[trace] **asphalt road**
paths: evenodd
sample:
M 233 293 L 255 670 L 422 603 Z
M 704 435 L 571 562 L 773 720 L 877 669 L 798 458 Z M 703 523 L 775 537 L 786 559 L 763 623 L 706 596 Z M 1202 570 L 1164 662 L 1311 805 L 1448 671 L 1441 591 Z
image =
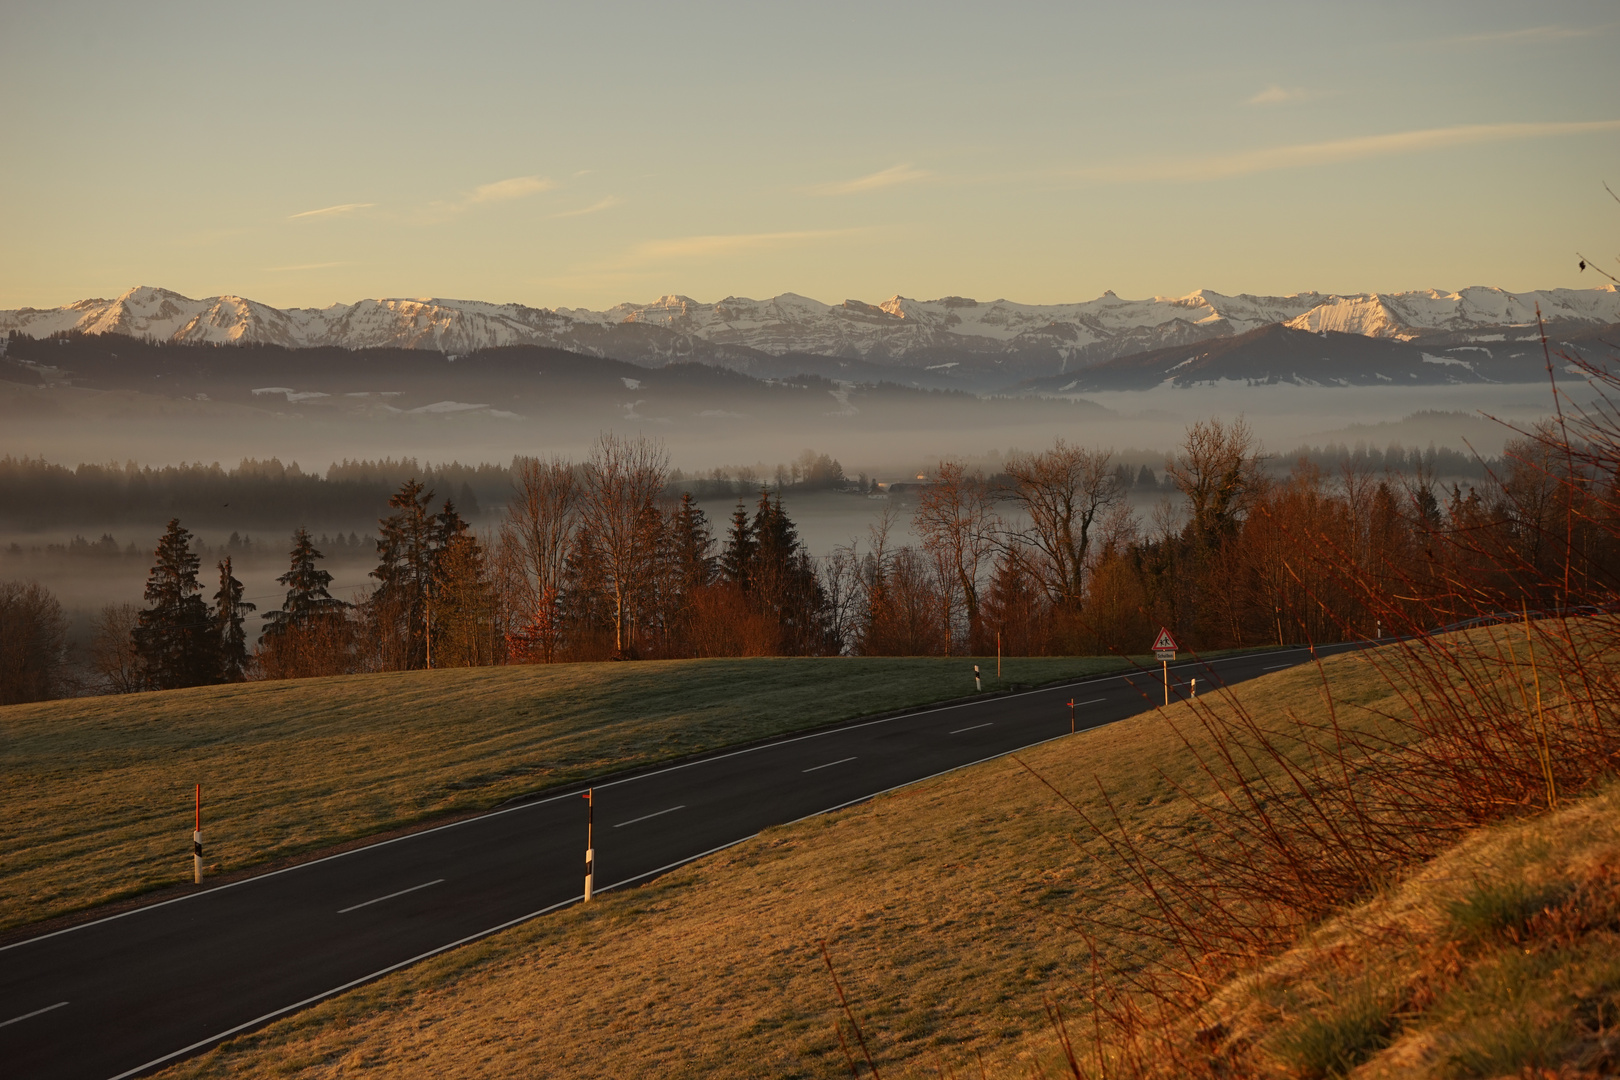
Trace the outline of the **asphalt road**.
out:
M 0 1077 L 109 1079 L 148 1072 L 353 986 L 582 898 L 586 804 L 575 790 L 81 925 L 0 948 Z M 761 830 L 864 800 L 887 790 L 1068 734 L 1071 697 L 1080 730 L 1139 714 L 1162 698 L 1163 685 L 1156 673 L 1110 677 L 865 722 L 707 758 L 599 785 L 595 790 L 596 891 L 629 885 L 753 836 Z M 1309 660 L 1305 649 L 1171 666 L 1173 689 L 1179 697 L 1195 674 L 1202 694 L 1215 678 L 1230 684 Z

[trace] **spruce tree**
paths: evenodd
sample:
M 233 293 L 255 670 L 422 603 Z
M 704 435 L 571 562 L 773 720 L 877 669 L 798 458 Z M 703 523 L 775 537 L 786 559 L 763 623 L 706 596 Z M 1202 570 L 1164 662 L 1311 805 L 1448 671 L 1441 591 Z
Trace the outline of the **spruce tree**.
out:
M 290 630 L 307 628 L 324 619 L 337 615 L 347 605 L 329 595 L 328 588 L 333 576 L 316 565 L 324 556 L 315 546 L 307 529 L 301 527 L 294 533 L 289 571 L 276 580 L 288 589 L 281 611 L 268 612 L 266 616 L 267 625 L 261 640 L 272 639 Z
M 139 614 L 139 624 L 132 633 L 136 649 L 142 660 L 148 685 L 155 690 L 208 684 L 217 681 L 220 667 L 218 639 L 197 578 L 200 560 L 190 549 L 192 534 L 181 526 L 178 519 L 171 520 L 155 551 L 155 559 L 143 597 L 152 605 Z
M 726 542 L 720 561 L 720 571 L 723 578 L 746 592 L 749 588 L 756 548 L 754 533 L 745 504 L 740 498 L 731 519 Z
M 684 492 L 673 525 L 673 552 L 682 593 L 688 595 L 709 584 L 715 574 L 715 560 L 710 553 L 714 543 L 705 514 L 693 500 L 690 492 Z
M 434 494 L 416 479 L 406 481 L 388 503 L 397 512 L 380 521 L 377 546 L 380 562 L 371 575 L 380 582 L 371 602 L 373 615 L 381 631 L 390 638 L 392 662 L 409 670 L 431 665 L 432 609 L 442 556 L 450 542 L 468 533 L 468 526 L 448 499 L 438 515 L 428 512 Z
M 217 567 L 220 573 L 220 585 L 215 597 L 214 627 L 219 654 L 219 678 L 225 682 L 239 682 L 245 680 L 248 661 L 244 628 L 246 613 L 255 609 L 256 605 L 243 599 L 244 587 L 242 582 L 233 576 L 231 559 L 228 555 Z

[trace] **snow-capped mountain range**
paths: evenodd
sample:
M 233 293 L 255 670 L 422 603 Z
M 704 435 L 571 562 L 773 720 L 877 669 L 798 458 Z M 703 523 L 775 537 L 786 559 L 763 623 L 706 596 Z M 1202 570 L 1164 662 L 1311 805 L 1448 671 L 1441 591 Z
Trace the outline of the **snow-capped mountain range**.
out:
M 1229 296 L 1204 289 L 1186 296 L 1125 300 L 1112 293 L 1080 304 L 1038 305 L 948 297 L 923 302 L 896 296 L 878 305 L 851 300 L 833 306 L 791 293 L 764 300 L 730 297 L 711 304 L 676 295 L 601 311 L 440 299 L 372 299 L 322 308 L 279 309 L 238 296 L 192 298 L 144 285 L 113 299 L 90 299 L 60 308 L 0 310 L 0 335 L 14 330 L 39 339 L 63 331 L 114 333 L 178 342 L 256 342 L 288 346 L 409 347 L 460 355 L 491 346 L 535 344 L 654 366 L 690 359 L 758 373 L 775 357 L 829 357 L 871 365 L 1010 377 L 1049 375 L 1148 350 L 1235 336 L 1272 324 L 1314 332 L 1331 331 L 1402 341 L 1485 339 L 1535 322 L 1536 310 L 1552 325 L 1620 324 L 1620 291 L 1613 286 L 1514 293 L 1495 288 L 1352 295 Z

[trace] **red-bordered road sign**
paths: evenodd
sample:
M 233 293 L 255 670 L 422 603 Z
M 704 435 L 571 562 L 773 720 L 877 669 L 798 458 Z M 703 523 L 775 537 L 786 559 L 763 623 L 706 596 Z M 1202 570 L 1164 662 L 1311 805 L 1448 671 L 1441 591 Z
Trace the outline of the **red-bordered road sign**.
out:
M 1172 652 L 1177 651 L 1179 647 L 1171 632 L 1166 628 L 1162 627 L 1152 647 L 1155 652 L 1167 651 Z

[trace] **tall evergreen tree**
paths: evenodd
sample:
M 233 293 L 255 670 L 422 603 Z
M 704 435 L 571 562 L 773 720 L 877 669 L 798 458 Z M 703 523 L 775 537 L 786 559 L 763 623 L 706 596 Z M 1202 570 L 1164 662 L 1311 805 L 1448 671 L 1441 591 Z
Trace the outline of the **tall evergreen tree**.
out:
M 715 573 L 715 559 L 710 553 L 714 544 L 705 513 L 693 500 L 690 491 L 682 494 L 673 525 L 673 552 L 682 593 L 687 596 L 710 583 Z
M 431 666 L 434 596 L 440 561 L 449 543 L 469 531 L 451 501 L 445 500 L 441 513 L 433 514 L 428 509 L 435 494 L 414 478 L 406 481 L 388 503 L 397 512 L 381 520 L 377 545 L 380 563 L 371 574 L 380 584 L 372 599 L 373 617 L 388 639 L 390 665 L 411 669 Z
M 217 680 L 219 669 L 219 648 L 212 618 L 201 596 L 198 579 L 199 557 L 190 550 L 191 533 L 180 525 L 179 519 L 171 519 L 155 550 L 155 559 L 143 597 L 152 605 L 139 614 L 139 624 L 133 632 L 135 647 L 143 662 L 149 687 L 163 689 L 209 684 Z
M 219 654 L 219 676 L 223 682 L 239 682 L 245 680 L 248 661 L 244 624 L 246 613 L 256 609 L 256 605 L 243 599 L 244 584 L 233 576 L 231 559 L 228 555 L 217 567 L 220 573 L 220 584 L 215 596 L 214 626 Z
M 720 573 L 723 578 L 746 592 L 750 587 L 750 580 L 756 549 L 754 532 L 745 504 L 739 499 L 729 525 L 726 543 L 720 561 Z
M 266 613 L 266 628 L 260 640 L 272 639 L 290 630 L 307 628 L 322 620 L 339 614 L 347 605 L 332 597 L 328 590 L 333 575 L 315 565 L 325 556 L 316 548 L 307 528 L 300 527 L 294 534 L 292 548 L 289 553 L 290 564 L 288 572 L 278 577 L 277 582 L 288 589 L 281 610 Z

